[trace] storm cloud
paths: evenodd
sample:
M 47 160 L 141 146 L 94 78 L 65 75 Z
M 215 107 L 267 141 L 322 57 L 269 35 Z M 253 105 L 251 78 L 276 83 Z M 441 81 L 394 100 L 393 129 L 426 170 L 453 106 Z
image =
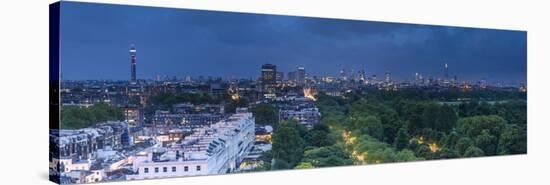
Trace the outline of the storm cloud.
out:
M 427 76 L 442 76 L 444 63 L 448 63 L 451 75 L 457 75 L 460 80 L 480 80 L 518 82 L 525 82 L 527 69 L 526 32 L 518 31 L 379 22 L 241 13 L 178 9 L 67 2 L 61 2 L 61 58 L 63 79 L 129 79 L 129 45 L 135 43 L 137 50 L 138 78 L 152 78 L 157 75 L 182 77 L 186 75 L 255 78 L 259 75 L 261 64 L 268 63 L 276 64 L 279 70 L 287 72 L 299 66 L 304 66 L 309 74 L 320 76 L 335 76 L 340 69 L 365 69 L 368 75 L 376 74 L 381 75 L 387 71 L 391 72 L 394 78 L 401 80 L 411 79 L 413 74 L 418 72 Z

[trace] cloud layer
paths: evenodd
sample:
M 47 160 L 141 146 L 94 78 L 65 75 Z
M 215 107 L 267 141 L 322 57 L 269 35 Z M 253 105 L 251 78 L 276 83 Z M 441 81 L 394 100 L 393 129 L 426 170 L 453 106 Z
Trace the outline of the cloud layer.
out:
M 178 76 L 193 75 L 251 78 L 258 77 L 260 65 L 264 63 L 275 63 L 280 70 L 287 72 L 303 65 L 310 74 L 319 76 L 336 75 L 339 69 L 366 69 L 367 73 L 380 75 L 389 70 L 395 78 L 403 80 L 410 79 L 416 71 L 428 76 L 442 76 L 444 62 L 449 64 L 451 74 L 456 75 L 463 80 L 480 80 L 522 82 L 526 81 L 526 32 L 392 23 L 269 15 L 126 6 L 63 2 L 61 17 L 61 58 L 63 79 L 129 79 L 129 57 L 128 50 L 131 43 L 136 45 L 138 52 L 138 77 L 143 78 L 152 78 L 157 75 Z

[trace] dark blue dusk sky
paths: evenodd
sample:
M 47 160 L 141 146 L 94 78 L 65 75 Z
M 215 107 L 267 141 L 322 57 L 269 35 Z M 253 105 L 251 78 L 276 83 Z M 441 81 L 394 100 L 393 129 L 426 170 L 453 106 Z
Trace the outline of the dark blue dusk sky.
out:
M 137 51 L 137 74 L 140 79 L 153 78 L 157 75 L 182 77 L 187 76 L 210 76 L 248 78 L 259 76 L 261 64 L 270 63 L 277 65 L 279 71 L 288 72 L 302 65 L 310 75 L 325 76 L 336 76 L 340 69 L 365 69 L 369 76 L 375 74 L 379 77 L 387 71 L 391 72 L 393 78 L 400 80 L 411 80 L 416 71 L 426 76 L 442 77 L 444 63 L 448 63 L 450 75 L 457 75 L 460 80 L 479 80 L 517 82 L 525 82 L 527 77 L 527 33 L 522 31 L 512 31 L 374 22 L 271 15 L 144 7 L 66 2 L 61 4 L 61 70 L 63 79 L 77 80 L 88 79 L 103 79 L 126 80 L 130 78 L 130 58 L 128 50 L 131 44 L 135 44 Z

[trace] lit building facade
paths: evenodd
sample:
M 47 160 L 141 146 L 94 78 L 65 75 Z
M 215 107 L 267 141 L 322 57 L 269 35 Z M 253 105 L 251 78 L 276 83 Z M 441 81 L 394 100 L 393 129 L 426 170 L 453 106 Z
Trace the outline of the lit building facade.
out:
M 294 120 L 310 129 L 313 125 L 318 124 L 320 120 L 321 114 L 317 108 L 303 108 L 305 109 L 295 110 L 280 110 L 279 112 L 279 116 L 280 120 Z
M 227 119 L 207 127 L 196 129 L 194 133 L 186 137 L 180 143 L 176 143 L 168 148 L 155 148 L 132 157 L 134 174 L 125 176 L 127 180 L 149 179 L 158 178 L 172 177 L 191 176 L 213 174 L 221 174 L 232 171 L 238 168 L 239 164 L 248 153 L 254 143 L 255 137 L 254 130 L 255 121 L 252 113 L 237 111 L 238 112 Z
M 132 45 L 129 51 L 130 52 L 131 64 L 131 82 L 133 82 L 135 83 L 137 79 L 136 76 L 136 65 L 137 61 L 136 60 L 136 56 L 137 50 L 136 50 L 134 45 Z
M 261 68 L 261 80 L 264 85 L 272 84 L 276 84 L 276 80 L 277 72 L 276 66 L 272 64 L 263 64 Z

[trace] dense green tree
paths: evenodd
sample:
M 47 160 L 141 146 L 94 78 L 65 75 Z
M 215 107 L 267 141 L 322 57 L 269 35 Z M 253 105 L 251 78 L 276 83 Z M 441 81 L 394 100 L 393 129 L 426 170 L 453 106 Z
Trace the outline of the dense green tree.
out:
M 301 159 L 304 151 L 305 143 L 296 127 L 294 123 L 283 123 L 275 130 L 273 134 L 272 147 L 272 153 L 274 158 L 278 161 L 285 162 L 288 168 L 293 168 Z
M 473 115 L 492 115 L 496 113 L 494 110 L 491 105 L 486 102 L 481 102 L 476 108 L 473 112 Z
M 386 147 L 386 148 L 375 150 L 369 150 L 367 160 L 368 163 L 384 163 L 395 162 L 396 160 L 396 153 L 394 149 L 389 147 Z
M 383 129 L 384 133 L 383 131 L 384 136 L 383 137 L 383 141 L 387 142 L 388 143 L 394 143 L 398 133 L 399 129 L 400 129 L 405 126 L 407 126 L 405 121 L 395 118 L 391 118 L 391 121 L 387 122 L 382 122 Z
M 434 159 L 443 159 L 456 158 L 460 157 L 460 156 L 459 152 L 455 149 L 450 148 L 446 147 L 443 147 L 433 155 Z
M 444 132 L 438 131 L 431 128 L 426 128 L 422 130 L 422 134 L 425 140 L 432 143 L 441 143 L 444 136 L 445 136 Z
M 408 135 L 406 127 L 402 127 L 398 132 L 395 140 L 394 141 L 394 146 L 395 146 L 397 150 L 401 150 L 405 148 L 409 145 L 410 136 Z
M 398 115 L 396 111 L 391 108 L 391 107 L 378 102 L 364 99 L 361 99 L 351 105 L 349 116 L 350 115 L 353 121 L 365 121 L 360 119 L 369 116 L 374 116 L 380 120 L 382 131 L 381 133 L 376 133 L 372 136 L 382 141 L 386 141 L 392 144 L 398 130 L 404 125 L 404 122 L 398 119 Z
M 406 103 L 404 110 L 403 109 L 404 114 L 402 117 L 408 121 L 409 130 L 411 130 L 413 134 L 416 134 L 426 127 L 426 124 L 424 123 L 422 115 L 423 115 L 425 105 L 421 103 L 408 103 L 407 105 Z
M 107 104 L 103 103 L 99 103 L 90 107 L 66 106 L 61 106 L 60 117 L 60 128 L 65 129 L 76 129 L 94 126 L 95 124 L 108 121 L 119 121 L 124 119 L 123 111 L 119 108 L 113 107 Z
M 413 136 L 413 138 L 409 140 L 409 145 L 408 143 L 407 149 L 411 149 L 409 150 L 414 151 L 416 152 L 421 145 L 418 138 L 414 138 Z
M 430 149 L 427 145 L 423 144 L 424 145 L 420 145 L 417 149 L 416 152 L 416 156 L 423 157 L 421 158 L 427 159 L 431 159 L 432 157 L 432 153 Z
M 302 162 L 298 164 L 295 168 L 296 169 L 308 169 L 315 168 L 315 166 L 314 166 L 309 162 Z
M 384 142 L 382 142 L 368 135 L 363 135 L 359 137 L 358 138 L 356 142 L 356 146 L 355 144 L 354 149 L 355 150 L 359 153 L 367 152 L 370 153 L 373 151 L 378 150 L 383 150 L 386 148 L 390 147 L 390 145 Z
M 335 166 L 350 165 L 354 163 L 354 161 L 351 157 L 351 155 L 342 148 L 333 144 L 332 146 L 322 147 L 316 148 L 309 150 L 305 151 L 302 163 L 309 163 L 316 167 L 326 167 Z
M 436 124 L 433 129 L 444 132 L 448 132 L 452 130 L 456 125 L 457 120 L 458 118 L 456 113 L 450 106 L 444 105 L 438 110 L 438 114 Z
M 502 117 L 493 115 L 487 116 L 476 116 L 464 118 L 459 119 L 457 125 L 459 133 L 467 136 L 471 138 L 474 138 L 481 134 L 482 131 L 487 130 L 489 134 L 495 136 L 499 136 L 506 125 L 506 121 Z
M 439 114 L 439 105 L 438 105 L 434 103 L 429 103 L 425 108 L 422 114 L 422 119 L 425 126 L 425 128 L 435 128 L 438 122 Z
M 293 167 L 294 166 L 288 163 L 288 162 L 283 159 L 275 158 L 272 164 L 272 165 L 271 169 L 273 170 L 277 170 L 292 169 Z
M 383 140 L 383 128 L 380 119 L 375 116 L 368 116 L 364 117 L 360 117 L 356 118 L 352 121 L 356 128 L 361 131 L 362 134 L 366 134 L 371 136 L 379 140 Z
M 510 125 L 505 129 L 501 135 L 499 143 L 499 154 L 523 154 L 527 153 L 527 132 L 525 128 L 525 126 L 521 127 L 516 125 Z
M 498 115 L 504 118 L 508 123 L 513 124 L 521 125 L 525 125 L 527 120 L 527 105 L 526 101 L 520 101 L 516 100 L 514 101 L 510 101 L 503 103 L 501 103 L 494 105 L 494 109 L 496 109 L 497 115 Z
M 275 125 L 278 121 L 278 111 L 275 107 L 270 104 L 263 103 L 254 106 L 249 110 L 254 114 L 255 118 L 256 124 L 263 125 L 267 124 L 271 125 Z
M 327 146 L 334 144 L 334 141 L 329 136 L 329 132 L 326 131 L 313 129 L 308 132 L 307 133 L 305 139 L 308 146 L 320 147 Z
M 473 113 L 473 112 L 479 104 L 478 102 L 462 102 L 458 107 L 458 113 L 460 117 L 467 117 L 474 116 Z
M 390 163 L 395 161 L 395 151 L 390 148 L 387 148 L 385 147 L 383 148 L 371 150 L 368 150 L 367 156 L 366 158 L 367 164 L 373 164 L 386 163 Z
M 473 142 L 470 138 L 466 137 L 460 137 L 462 138 L 458 139 L 457 143 L 455 147 L 455 148 L 460 155 L 464 155 L 465 151 L 471 146 L 473 146 Z
M 471 146 L 467 148 L 463 156 L 464 157 L 480 157 L 485 155 L 483 150 L 479 148 L 474 146 Z
M 312 129 L 313 130 L 327 132 L 327 133 L 330 132 L 330 129 L 328 125 L 326 124 L 315 124 Z
M 295 120 L 289 120 L 287 121 L 282 122 L 279 124 L 283 124 L 290 127 L 294 128 L 299 134 L 299 135 L 302 139 L 306 138 L 308 133 L 308 129 L 302 124 L 299 123 Z M 274 128 L 277 129 L 277 128 L 278 127 Z
M 498 141 L 496 137 L 490 134 L 488 130 L 483 130 L 480 135 L 477 136 L 475 140 L 475 146 L 476 146 L 484 151 L 484 154 L 489 155 L 495 155 L 497 151 L 497 149 Z
M 346 117 L 343 112 L 335 111 L 326 111 L 328 112 L 323 112 L 321 123 L 325 125 L 344 125 L 349 126 L 347 120 L 344 118 Z
M 421 159 L 416 157 L 413 151 L 406 149 L 399 151 L 395 156 L 395 162 L 399 162 L 416 161 L 421 160 Z
M 456 126 L 457 116 L 454 110 L 450 106 L 446 105 L 442 106 L 434 103 L 429 103 L 425 108 L 422 114 L 422 118 L 424 123 L 426 127 L 438 131 L 444 132 L 448 132 Z
M 378 163 L 398 161 L 427 159 L 441 159 L 474 156 L 521 153 L 526 152 L 526 115 L 526 108 L 525 93 L 487 89 L 476 89 L 472 91 L 462 91 L 458 89 L 448 89 L 440 91 L 433 91 L 422 89 L 401 89 L 397 91 L 385 91 L 372 87 L 366 87 L 361 90 L 345 93 L 345 98 L 339 97 L 332 97 L 320 94 L 316 103 L 323 115 L 321 122 L 334 128 L 350 131 L 350 135 L 345 140 L 345 150 L 354 152 L 354 156 L 364 156 L 367 163 Z M 309 146 L 307 151 L 312 151 L 320 146 L 325 147 L 332 146 L 317 143 L 313 140 L 324 140 L 324 134 L 313 129 L 304 136 Z M 328 135 L 336 135 L 341 138 L 342 132 L 330 131 Z M 458 102 L 458 98 L 470 100 Z M 320 139 L 313 139 L 314 134 Z
M 456 144 L 457 145 L 459 138 L 460 140 L 460 135 L 455 131 L 450 132 L 452 133 L 447 134 L 446 133 L 442 139 L 442 142 L 441 142 L 445 147 L 450 148 L 455 148 Z

